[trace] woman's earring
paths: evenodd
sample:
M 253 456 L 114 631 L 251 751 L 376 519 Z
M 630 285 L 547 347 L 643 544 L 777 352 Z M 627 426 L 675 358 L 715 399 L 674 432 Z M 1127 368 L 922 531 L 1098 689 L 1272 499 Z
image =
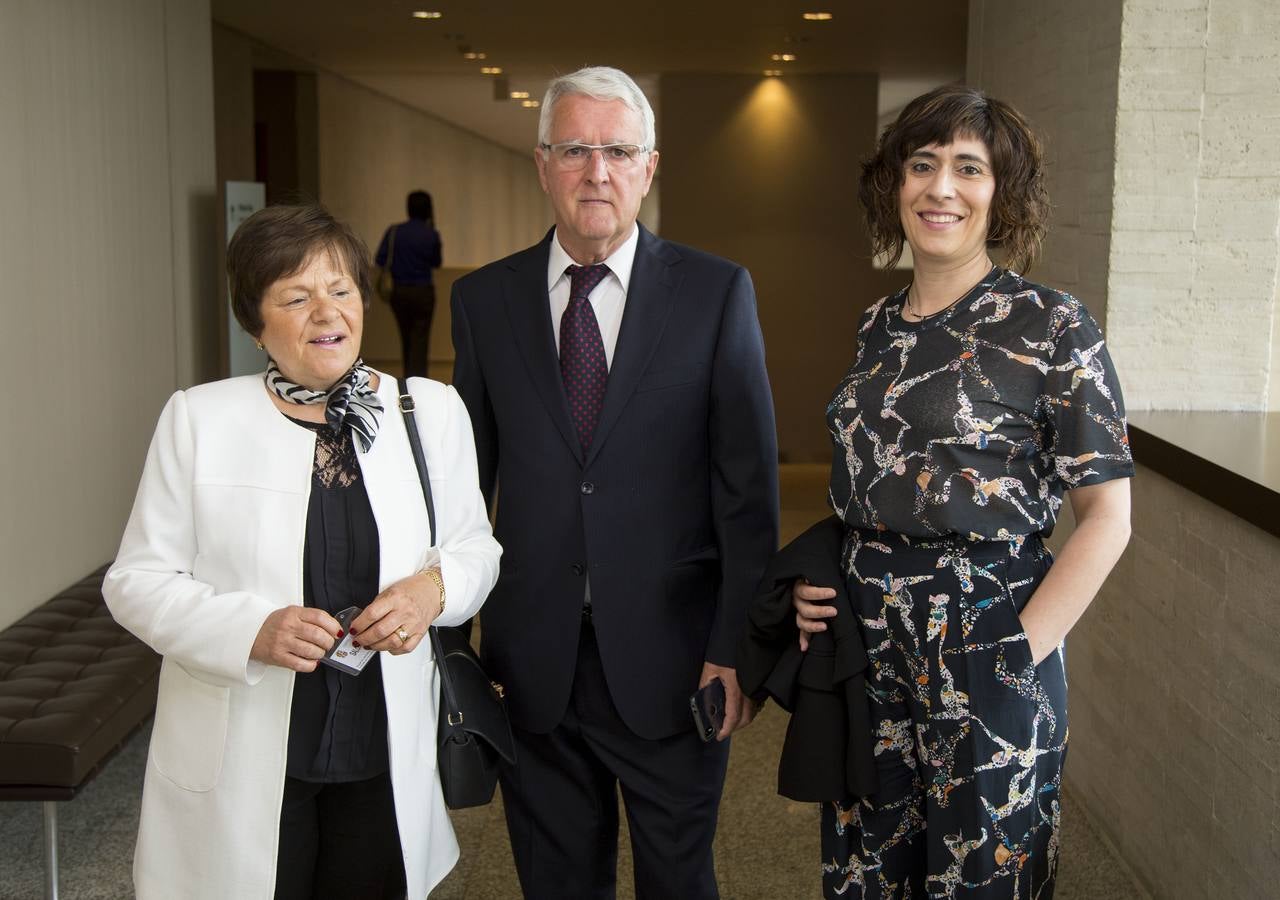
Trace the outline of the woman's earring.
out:
M 259 351 L 261 351 L 265 349 L 265 348 L 263 344 L 260 340 L 256 342 L 256 346 Z

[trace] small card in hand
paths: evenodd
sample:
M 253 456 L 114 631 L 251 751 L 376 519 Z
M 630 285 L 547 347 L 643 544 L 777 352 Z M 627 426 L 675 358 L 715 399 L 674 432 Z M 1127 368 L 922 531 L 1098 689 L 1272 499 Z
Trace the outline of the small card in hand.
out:
M 339 612 L 335 616 L 343 632 L 343 636 L 335 641 L 333 645 L 319 662 L 352 675 L 358 675 L 377 652 L 364 647 L 354 647 L 350 624 L 363 610 L 359 607 L 352 606 Z

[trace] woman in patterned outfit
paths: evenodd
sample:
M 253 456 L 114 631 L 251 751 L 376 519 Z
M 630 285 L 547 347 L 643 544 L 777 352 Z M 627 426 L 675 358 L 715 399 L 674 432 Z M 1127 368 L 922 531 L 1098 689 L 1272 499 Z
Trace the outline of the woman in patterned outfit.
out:
M 864 164 L 859 190 L 876 250 L 895 262 L 908 244 L 915 262 L 912 284 L 872 305 L 860 320 L 855 361 L 826 412 L 835 448 L 829 500 L 848 526 L 841 564 L 871 661 L 867 676 L 880 787 L 873 796 L 822 805 L 823 886 L 828 898 L 1051 898 L 1057 859 L 1061 774 L 1068 734 L 1063 639 L 1098 591 L 1129 536 L 1129 479 L 1133 472 L 1119 385 L 1097 325 L 1078 299 L 1022 278 L 1040 245 L 1048 206 L 1039 143 L 1017 111 L 973 89 L 949 86 L 916 98 L 882 134 L 875 155 Z M 793 591 L 802 648 L 835 612 L 830 589 L 797 582 Z M 1065 492 L 1077 524 L 1055 563 L 1042 541 L 1052 530 Z M 998 248 L 1012 268 L 992 264 L 991 248 Z

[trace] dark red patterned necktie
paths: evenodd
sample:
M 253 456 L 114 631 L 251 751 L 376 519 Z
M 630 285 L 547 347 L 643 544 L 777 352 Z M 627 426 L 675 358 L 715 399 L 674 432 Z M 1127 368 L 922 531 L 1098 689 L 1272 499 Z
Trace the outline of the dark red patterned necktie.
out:
M 571 281 L 569 303 L 560 322 L 560 365 L 571 417 L 577 431 L 584 454 L 589 451 L 602 408 L 608 373 L 606 358 L 598 322 L 587 296 L 611 270 L 602 264 L 587 267 L 572 265 L 567 268 Z

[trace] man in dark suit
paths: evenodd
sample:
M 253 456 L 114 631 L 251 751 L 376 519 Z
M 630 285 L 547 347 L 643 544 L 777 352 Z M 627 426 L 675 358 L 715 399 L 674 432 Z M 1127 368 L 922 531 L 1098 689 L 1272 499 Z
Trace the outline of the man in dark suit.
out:
M 778 510 L 774 415 L 751 279 L 741 266 L 655 237 L 635 221 L 657 165 L 652 108 L 632 79 L 616 69 L 590 68 L 554 80 L 544 100 L 534 161 L 555 213 L 555 227 L 541 243 L 457 280 L 452 299 L 456 385 L 473 419 L 482 487 L 488 500 L 498 493 L 496 533 L 505 550 L 500 578 L 482 613 L 481 651 L 491 675 L 506 686 L 519 764 L 503 773 L 503 795 L 517 869 L 526 898 L 606 898 L 615 895 L 618 818 L 615 790 L 621 786 L 634 850 L 637 894 L 641 899 L 718 897 L 711 851 L 731 732 L 749 721 L 753 710 L 738 688 L 733 653 L 757 579 L 776 545 Z M 718 740 L 703 744 L 693 727 L 688 698 L 715 677 L 724 683 L 728 706 Z

